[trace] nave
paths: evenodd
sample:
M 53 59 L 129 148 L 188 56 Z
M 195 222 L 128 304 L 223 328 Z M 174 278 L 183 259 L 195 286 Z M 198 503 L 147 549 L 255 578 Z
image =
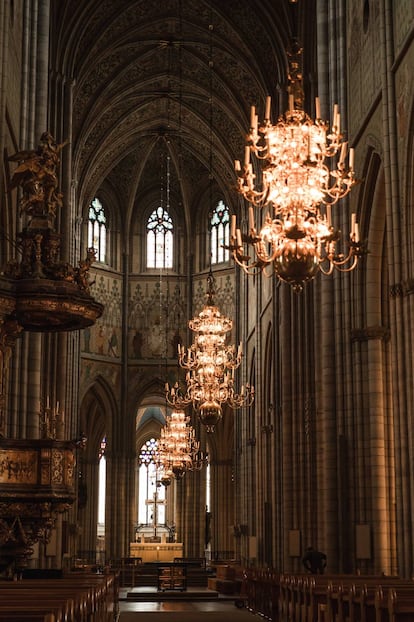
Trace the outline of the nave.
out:
M 13 578 L 23 570 L 70 571 L 64 581 L 71 596 L 55 610 L 92 607 L 93 580 L 77 594 L 78 566 L 103 568 L 136 554 L 151 562 L 163 553 L 209 562 L 236 560 L 250 573 L 249 609 L 270 620 L 303 622 L 304 611 L 339 622 L 362 603 L 372 615 L 394 616 L 395 603 L 410 622 L 414 568 L 414 90 L 414 2 L 408 0 L 61 0 L 4 0 L 0 2 L 0 266 L 0 566 L 4 604 L 17 605 Z M 303 573 L 302 558 L 310 545 L 327 556 L 326 574 L 312 582 Z M 226 320 L 219 333 L 196 342 L 206 307 Z M 184 425 L 185 453 L 168 449 L 175 435 L 173 424 Z M 39 586 L 45 604 L 54 605 L 56 585 Z M 32 583 L 15 582 L 31 606 L 34 602 Z M 143 606 L 123 599 L 122 606 Z
M 205 590 L 206 594 L 198 599 L 191 600 L 191 588 L 188 592 L 188 596 L 185 600 L 181 599 L 167 600 L 155 602 L 148 601 L 134 602 L 127 598 L 123 590 L 121 588 L 119 607 L 119 622 L 160 622 L 253 622 L 257 617 L 247 609 L 236 607 L 233 599 L 217 598 L 212 597 L 208 601 L 208 589 Z
M 147 591 L 148 601 L 132 602 L 128 595 L 128 590 L 121 589 L 119 606 L 120 622 L 140 622 L 146 615 L 151 622 L 183 622 L 195 620 L 199 622 L 248 622 L 258 618 L 273 622 L 366 622 L 370 620 L 378 622 L 412 622 L 414 618 L 414 582 L 394 576 L 332 575 L 291 575 L 279 576 L 269 571 L 257 571 L 251 570 L 244 573 L 247 579 L 241 589 L 241 600 L 234 597 L 214 597 L 211 590 L 188 592 L 188 598 L 164 601 L 160 599 L 149 600 L 150 596 Z M 137 588 L 137 595 L 142 590 L 143 599 L 144 588 Z

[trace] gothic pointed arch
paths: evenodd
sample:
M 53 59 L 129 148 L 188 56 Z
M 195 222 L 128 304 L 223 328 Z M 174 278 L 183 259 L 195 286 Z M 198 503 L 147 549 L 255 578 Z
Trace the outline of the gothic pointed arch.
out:
M 99 454 L 102 440 L 106 438 L 110 448 L 113 438 L 112 424 L 116 411 L 116 402 L 111 388 L 102 376 L 98 376 L 89 384 L 84 393 L 80 406 L 80 430 L 86 437 L 86 446 L 79 458 L 79 488 L 82 492 L 82 507 L 79 507 L 79 523 L 81 527 L 79 539 L 79 550 L 86 552 L 96 549 L 99 499 Z
M 381 550 L 376 563 L 388 572 L 394 572 L 393 560 L 388 552 L 393 548 L 395 539 L 395 516 L 394 512 L 395 480 L 389 467 L 394 463 L 396 448 L 402 440 L 399 436 L 401 430 L 397 413 L 392 408 L 390 388 L 393 384 L 392 365 L 392 352 L 389 346 L 391 307 L 399 290 L 399 285 L 393 282 L 395 277 L 389 269 L 390 255 L 393 251 L 391 243 L 392 235 L 392 214 L 386 210 L 386 177 L 380 153 L 374 146 L 367 153 L 365 182 L 360 205 L 363 234 L 367 241 L 368 253 L 361 264 L 356 286 L 362 287 L 358 305 L 354 310 L 354 326 L 352 333 L 355 381 L 354 388 L 365 396 L 365 401 L 370 395 L 364 419 L 365 425 L 354 426 L 352 443 L 355 449 L 354 459 L 349 472 L 351 483 L 362 467 L 366 469 L 367 477 L 350 485 L 349 490 L 356 492 L 347 501 L 362 523 L 368 507 L 372 520 L 370 527 L 373 546 Z M 376 367 L 377 373 L 365 377 L 364 368 Z M 384 547 L 384 528 L 385 524 L 388 544 Z M 379 496 L 384 497 L 379 504 Z

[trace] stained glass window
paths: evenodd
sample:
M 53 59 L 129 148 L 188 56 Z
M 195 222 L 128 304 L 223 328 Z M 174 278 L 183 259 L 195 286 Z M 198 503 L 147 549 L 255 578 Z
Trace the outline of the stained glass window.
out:
M 138 520 L 139 524 L 151 526 L 161 525 L 165 525 L 165 487 L 160 485 L 157 479 L 157 470 L 154 461 L 154 457 L 157 452 L 158 444 L 156 439 L 152 438 L 142 445 L 139 457 L 139 471 Z
M 105 514 L 106 492 L 106 460 L 105 456 L 106 444 L 106 437 L 104 437 L 101 442 L 100 447 L 98 452 L 99 466 L 99 482 L 98 505 L 98 531 L 97 536 L 104 536 L 105 520 Z
M 210 239 L 211 251 L 211 260 L 213 264 L 229 261 L 229 250 L 223 247 L 229 245 L 230 222 L 229 211 L 227 207 L 221 199 L 218 203 L 211 217 L 211 235 Z
M 105 211 L 102 204 L 99 199 L 95 197 L 92 201 L 89 207 L 88 226 L 88 248 L 94 248 L 96 252 L 96 260 L 104 263 L 106 260 L 106 252 L 107 230 Z
M 147 268 L 173 268 L 173 224 L 172 219 L 168 212 L 163 207 L 159 207 L 153 211 L 148 220 L 147 225 Z

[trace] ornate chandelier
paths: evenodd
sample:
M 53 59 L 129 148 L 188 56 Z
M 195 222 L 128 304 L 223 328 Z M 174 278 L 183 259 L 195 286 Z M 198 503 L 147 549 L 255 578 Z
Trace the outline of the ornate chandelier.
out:
M 254 388 L 247 384 L 242 386 L 240 392 L 236 392 L 235 385 L 234 372 L 240 365 L 242 358 L 242 347 L 240 343 L 236 352 L 235 345 L 226 345 L 227 335 L 232 329 L 232 320 L 222 315 L 214 303 L 213 278 L 210 270 L 208 281 L 207 303 L 198 315 L 189 321 L 189 327 L 194 333 L 194 339 L 192 344 L 187 350 L 183 345 L 178 345 L 178 360 L 181 367 L 187 370 L 186 379 L 186 386 L 183 391 L 178 382 L 172 387 L 166 386 L 166 396 L 169 404 L 182 408 L 191 403 L 197 412 L 202 423 L 206 426 L 207 432 L 213 432 L 216 425 L 222 417 L 222 405 L 226 404 L 235 409 L 245 405 L 251 405 L 254 397 Z
M 236 225 L 236 216 L 232 217 L 230 247 L 234 260 L 248 275 L 262 271 L 269 276 L 267 268 L 272 266 L 278 278 L 289 283 L 295 291 L 300 291 L 306 281 L 313 279 L 319 270 L 328 276 L 335 268 L 344 272 L 353 270 L 364 250 L 359 238 L 358 224 L 353 213 L 347 252 L 337 252 L 336 246 L 342 234 L 332 223 L 331 206 L 347 195 L 356 181 L 354 171 L 354 150 L 349 148 L 341 132 L 339 108 L 335 104 L 332 125 L 321 119 L 319 99 L 316 99 L 316 119 L 312 120 L 303 110 L 303 95 L 301 61 L 302 49 L 296 43 L 290 55 L 289 108 L 273 126 L 270 119 L 271 97 L 266 98 L 265 120 L 259 125 L 255 107 L 251 107 L 251 124 L 243 167 L 238 160 L 234 164 L 238 175 L 238 190 L 249 203 L 249 232 L 243 235 Z M 257 225 L 253 206 L 268 209 Z M 245 252 L 244 244 L 252 245 L 255 256 L 254 260 Z M 251 154 L 264 163 L 261 170 L 251 162 Z M 336 165 L 328 166 L 327 159 L 337 156 Z
M 164 485 L 168 485 L 172 478 L 181 479 L 188 470 L 200 470 L 207 462 L 207 457 L 200 450 L 200 443 L 196 439 L 194 429 L 189 424 L 190 418 L 181 410 L 174 410 L 167 418 L 166 424 L 161 430 L 161 434 L 158 444 L 157 454 L 155 458 L 156 464 L 160 471 L 160 480 Z

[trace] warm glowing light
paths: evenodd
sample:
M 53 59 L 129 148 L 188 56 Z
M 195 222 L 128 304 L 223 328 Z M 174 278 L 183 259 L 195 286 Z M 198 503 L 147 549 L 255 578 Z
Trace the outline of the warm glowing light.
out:
M 161 434 L 158 444 L 157 454 L 155 458 L 155 462 L 160 470 L 160 478 L 164 486 L 173 477 L 180 480 L 188 470 L 200 470 L 207 462 L 207 457 L 200 450 L 200 445 L 195 436 L 195 431 L 189 423 L 191 419 L 186 416 L 184 412 L 179 410 L 174 410 L 167 418 L 166 424 L 161 430 Z
M 242 359 L 242 347 L 240 343 L 236 352 L 235 346 L 226 344 L 228 334 L 232 328 L 232 320 L 222 315 L 213 301 L 213 278 L 210 273 L 208 280 L 207 304 L 198 315 L 189 321 L 189 326 L 194 333 L 194 340 L 191 346 L 187 349 L 183 346 L 178 346 L 178 360 L 181 367 L 187 370 L 186 379 L 186 386 L 183 390 L 177 382 L 173 387 L 166 386 L 167 401 L 172 405 L 182 408 L 191 403 L 197 412 L 201 421 L 206 427 L 208 432 L 212 432 L 222 416 L 222 405 L 226 404 L 235 409 L 252 403 L 254 395 L 254 389 L 249 385 L 242 386 L 238 394 L 235 388 L 234 372 L 240 366 Z
M 325 274 L 331 274 L 335 268 L 341 271 L 353 271 L 364 248 L 359 238 L 359 228 L 354 214 L 346 253 L 337 252 L 336 246 L 341 237 L 341 232 L 332 225 L 331 206 L 346 196 L 356 182 L 354 168 L 354 153 L 341 133 L 339 108 L 335 105 L 332 126 L 320 118 L 320 104 L 318 98 L 315 103 L 316 119 L 312 120 L 301 108 L 303 103 L 302 76 L 300 69 L 301 49 L 296 48 L 291 57 L 289 99 L 289 108 L 273 126 L 270 119 L 271 99 L 267 97 L 265 119 L 259 127 L 255 106 L 251 111 L 251 126 L 244 156 L 244 166 L 238 160 L 234 165 L 238 178 L 238 190 L 249 203 L 249 230 L 245 235 L 237 227 L 236 218 L 232 218 L 230 247 L 234 260 L 248 273 L 263 272 L 269 276 L 268 267 L 273 268 L 278 278 L 291 284 L 296 291 L 301 290 L 305 282 L 314 278 L 319 270 Z M 249 256 L 248 245 L 253 247 L 255 257 Z M 254 214 L 254 207 L 259 208 L 259 215 Z M 328 160 L 334 158 L 336 163 L 328 164 Z

